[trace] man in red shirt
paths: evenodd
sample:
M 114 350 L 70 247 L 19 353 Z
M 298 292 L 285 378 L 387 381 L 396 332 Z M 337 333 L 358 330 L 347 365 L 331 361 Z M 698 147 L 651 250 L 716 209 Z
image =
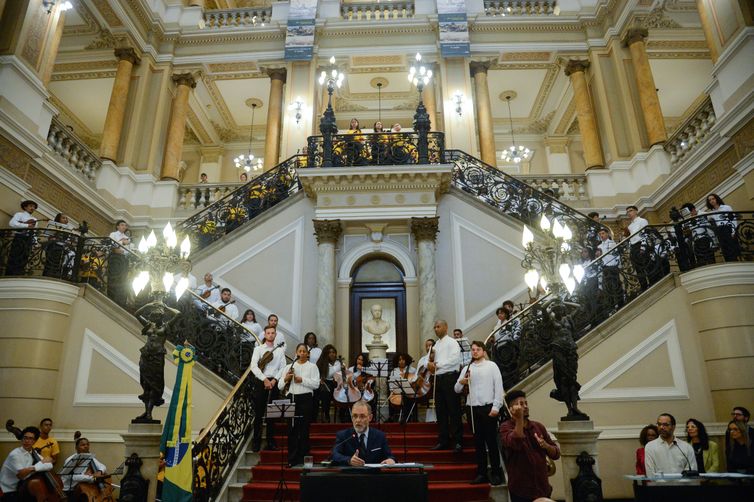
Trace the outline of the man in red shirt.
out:
M 548 471 L 546 457 L 556 461 L 560 456 L 560 450 L 558 445 L 552 440 L 543 424 L 529 419 L 529 410 L 525 392 L 520 390 L 513 390 L 504 397 L 512 417 L 504 422 L 500 428 L 501 439 L 508 476 L 508 485 L 511 502 L 530 502 L 541 497 L 549 497 L 553 488 L 548 483 Z

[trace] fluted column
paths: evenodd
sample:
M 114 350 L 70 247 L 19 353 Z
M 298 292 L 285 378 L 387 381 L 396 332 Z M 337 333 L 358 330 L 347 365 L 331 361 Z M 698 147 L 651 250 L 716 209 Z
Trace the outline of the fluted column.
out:
M 604 160 L 597 127 L 596 119 L 585 74 L 590 62 L 583 60 L 571 60 L 566 64 L 565 73 L 570 79 L 573 90 L 580 133 L 581 133 L 585 160 L 587 169 L 604 167 Z
M 480 62 L 472 62 L 470 66 L 471 70 L 471 75 L 474 81 L 475 97 L 475 107 L 478 124 L 478 129 L 480 152 L 481 159 L 486 163 L 495 166 L 496 162 L 494 135 L 494 127 L 492 117 L 487 75 L 489 64 Z
M 139 64 L 140 60 L 133 48 L 117 48 L 115 53 L 118 63 L 105 122 L 100 150 L 100 157 L 115 162 L 117 156 L 124 120 L 130 83 L 133 66 Z
M 644 121 L 650 145 L 663 143 L 667 138 L 664 120 L 644 43 L 644 39 L 648 36 L 648 31 L 643 28 L 634 28 L 629 30 L 624 39 L 624 44 L 629 48 Z
M 334 343 L 335 337 L 334 323 L 335 315 L 335 284 L 336 278 L 335 265 L 335 246 L 342 232 L 340 220 L 313 220 L 316 238 L 318 243 L 318 272 L 316 313 L 317 323 L 317 334 L 320 345 L 324 346 L 329 343 Z
M 437 122 L 437 110 L 435 90 L 437 75 L 436 69 L 432 69 L 435 74 L 429 84 L 424 89 L 422 98 L 430 120 L 431 127 L 430 131 L 442 131 L 443 127 Z
M 195 80 L 191 73 L 172 75 L 172 79 L 176 84 L 176 92 L 172 106 L 172 112 L 168 129 L 164 158 L 161 173 L 161 180 L 179 180 L 179 163 L 181 159 L 184 139 L 186 118 L 188 110 L 188 101 L 191 89 L 197 86 Z
M 417 242 L 419 290 L 419 301 L 420 331 L 419 338 L 424 339 L 433 336 L 433 327 L 437 317 L 436 288 L 435 247 L 435 241 L 438 230 L 439 217 L 428 217 L 424 218 L 411 218 L 411 230 Z
M 279 161 L 281 125 L 281 117 L 283 101 L 283 88 L 286 81 L 286 68 L 280 68 L 278 69 L 269 69 L 267 72 L 270 78 L 270 89 L 268 103 L 268 109 L 266 129 L 264 159 L 264 167 L 265 171 L 270 169 L 277 165 Z

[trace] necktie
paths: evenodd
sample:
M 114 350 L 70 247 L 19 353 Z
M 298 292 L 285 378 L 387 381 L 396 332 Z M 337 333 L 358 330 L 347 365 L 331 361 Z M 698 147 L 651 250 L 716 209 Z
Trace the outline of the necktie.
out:
M 365 436 L 363 433 L 359 435 L 359 457 L 363 459 L 364 460 L 366 460 L 366 449 L 365 440 Z

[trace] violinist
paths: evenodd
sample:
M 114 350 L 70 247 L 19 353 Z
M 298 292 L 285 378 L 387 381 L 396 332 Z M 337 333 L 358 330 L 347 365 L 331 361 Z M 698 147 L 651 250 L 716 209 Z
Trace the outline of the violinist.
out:
M 339 360 L 337 351 L 333 345 L 327 344 L 322 350 L 322 354 L 316 364 L 320 373 L 319 402 L 323 415 L 323 422 L 330 422 L 330 408 L 333 397 L 333 393 L 336 387 L 335 374 L 341 372 L 341 365 Z M 315 422 L 319 416 L 314 416 Z
M 36 472 L 47 472 L 53 469 L 52 459 L 48 457 L 41 457 L 32 449 L 40 434 L 40 430 L 32 425 L 22 430 L 21 446 L 11 451 L 3 464 L 0 474 L 0 488 L 3 493 L 3 502 L 15 502 L 19 500 L 18 490 L 25 481 Z
M 467 405 L 470 407 L 477 465 L 477 475 L 471 484 L 480 484 L 489 482 L 493 485 L 498 485 L 502 483 L 502 473 L 497 436 L 497 428 L 499 411 L 502 405 L 503 395 L 503 386 L 501 374 L 497 364 L 486 359 L 486 352 L 483 342 L 475 341 L 471 343 L 471 363 L 463 367 L 453 389 L 458 393 L 468 392 Z M 488 458 L 491 469 L 491 473 L 489 477 L 487 472 Z
M 374 394 L 372 389 L 374 382 L 373 377 L 367 373 L 366 368 L 370 366 L 367 354 L 362 353 L 358 353 L 355 358 L 352 366 L 348 368 L 347 372 L 348 378 L 348 384 L 356 388 L 361 394 L 361 399 L 371 403 L 373 414 L 375 403 L 373 402 Z
M 278 376 L 278 386 L 283 392 L 284 397 L 290 396 L 295 404 L 295 418 L 290 420 L 288 431 L 288 460 L 289 466 L 297 465 L 303 463 L 303 458 L 310 454 L 310 446 L 309 431 L 313 408 L 313 391 L 319 387 L 320 383 L 319 371 L 316 366 L 309 361 L 309 352 L 305 343 L 299 343 L 296 348 L 296 361 L 284 367 Z
M 401 353 L 396 353 L 393 359 L 393 368 L 388 381 L 395 382 L 403 380 L 412 381 L 415 376 L 416 370 L 412 365 L 413 359 L 409 354 Z M 400 390 L 393 389 L 389 398 L 390 417 L 394 417 L 398 416 L 403 417 L 407 417 L 405 421 L 408 421 L 408 414 L 412 413 L 413 408 L 414 399 L 407 399 Z
M 231 299 L 232 291 L 228 288 L 223 288 L 221 291 L 219 300 L 211 304 L 216 310 L 225 314 L 229 318 L 233 320 L 238 319 L 239 315 L 238 309 L 234 304 L 235 300 Z M 228 319 L 225 319 L 224 316 L 219 315 L 225 322 L 229 323 Z
M 195 289 L 197 295 L 204 299 L 207 303 L 212 304 L 220 300 L 220 286 L 213 282 L 213 275 L 207 271 L 204 276 L 204 283 Z M 203 311 L 206 308 L 204 303 L 197 299 L 194 300 L 196 307 Z
M 62 475 L 65 492 L 72 492 L 80 483 L 95 484 L 106 475 L 107 469 L 105 465 L 92 456 L 91 461 L 91 465 L 85 474 Z M 90 444 L 88 439 L 83 437 L 78 437 L 75 442 L 75 446 L 76 454 L 90 454 Z M 72 461 L 75 455 L 71 455 L 66 460 L 64 464 L 65 465 Z
M 447 321 L 437 320 L 434 325 L 434 330 L 438 340 L 434 346 L 435 360 L 427 363 L 429 371 L 435 375 L 435 388 L 434 392 L 437 410 L 437 417 L 439 429 L 438 443 L 431 450 L 443 450 L 452 449 L 457 453 L 462 453 L 462 439 L 461 408 L 459 395 L 455 393 L 454 388 L 455 383 L 458 378 L 461 359 L 461 352 L 459 344 L 448 333 Z
M 56 463 L 60 450 L 58 441 L 50 435 L 53 426 L 53 422 L 51 418 L 45 418 L 40 421 L 40 435 L 34 445 L 34 449 L 43 457 L 48 457 L 52 459 L 53 464 Z
M 254 376 L 253 395 L 255 409 L 261 417 L 268 404 L 278 398 L 279 394 L 277 377 L 285 364 L 285 354 L 283 346 L 275 346 L 274 341 L 277 333 L 275 328 L 267 325 L 264 329 L 264 343 L 254 348 L 251 360 L 251 370 Z M 254 421 L 252 445 L 252 451 L 258 452 L 261 447 L 262 419 Z M 274 451 L 278 449 L 275 442 L 273 420 L 268 419 L 266 433 L 266 450 Z

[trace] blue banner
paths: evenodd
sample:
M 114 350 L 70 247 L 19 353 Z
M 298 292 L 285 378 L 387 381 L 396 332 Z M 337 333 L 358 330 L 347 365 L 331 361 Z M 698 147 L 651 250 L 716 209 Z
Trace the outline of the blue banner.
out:
M 442 57 L 464 57 L 470 55 L 470 43 L 469 39 L 467 13 L 438 13 L 439 37 Z

